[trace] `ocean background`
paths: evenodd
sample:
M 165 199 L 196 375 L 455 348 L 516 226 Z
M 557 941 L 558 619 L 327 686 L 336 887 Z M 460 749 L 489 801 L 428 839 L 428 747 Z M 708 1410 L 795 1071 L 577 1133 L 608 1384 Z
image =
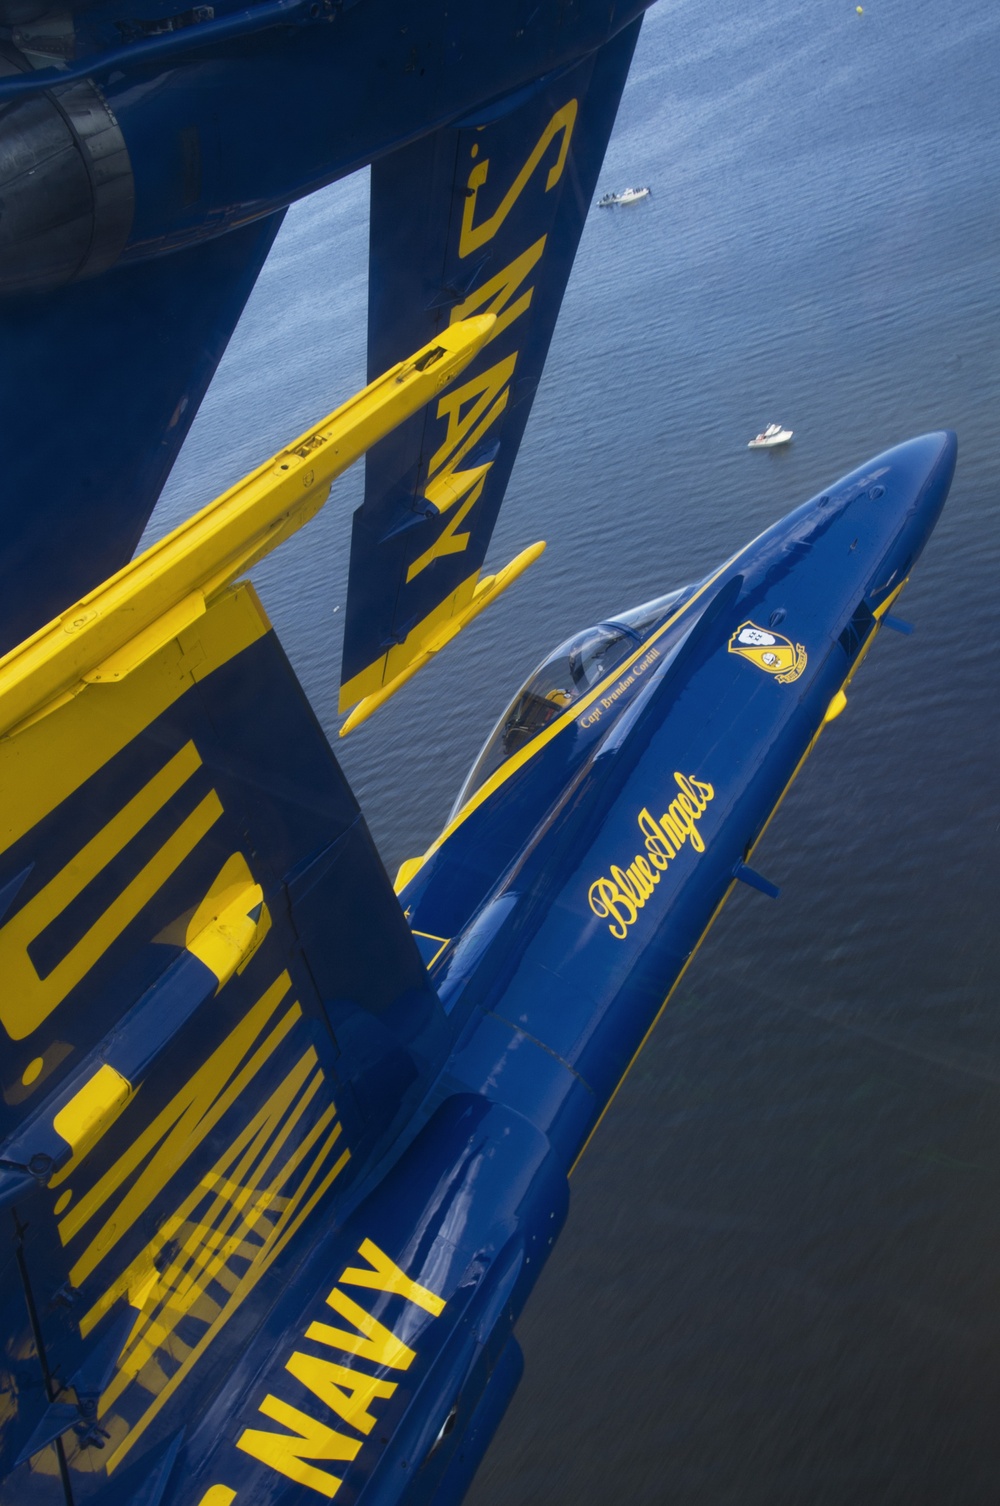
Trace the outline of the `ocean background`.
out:
M 539 537 L 550 543 L 543 561 L 338 752 L 390 869 L 430 843 L 495 718 L 537 661 L 570 632 L 704 574 L 761 529 L 880 449 L 933 427 L 958 430 L 959 464 L 950 504 L 898 607 L 918 628 L 910 639 L 884 633 L 758 851 L 754 863 L 783 889 L 777 904 L 745 888 L 734 894 L 573 1178 L 570 1220 L 519 1326 L 527 1375 L 471 1490 L 471 1506 L 606 1506 L 610 1502 L 719 1506 L 1000 1502 L 1000 780 L 997 769 L 1000 374 L 1000 6 L 981 0 L 844 0 L 660 0 L 647 17 L 597 193 L 649 182 L 652 198 L 628 210 L 592 211 L 490 556 L 496 566 Z M 150 534 L 161 533 L 364 384 L 368 176 L 362 173 L 294 206 L 172 476 Z M 322 517 L 254 573 L 266 605 L 325 728 L 333 738 L 351 513 L 361 500 L 361 469 L 344 479 Z M 796 430 L 788 450 L 752 454 L 745 441 L 772 419 Z

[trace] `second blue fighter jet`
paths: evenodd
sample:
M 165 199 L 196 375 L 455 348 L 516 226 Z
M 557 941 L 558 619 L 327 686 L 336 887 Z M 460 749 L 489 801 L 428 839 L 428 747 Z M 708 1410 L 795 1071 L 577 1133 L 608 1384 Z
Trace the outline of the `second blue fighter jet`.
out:
M 31 1506 L 301 1506 L 308 1501 L 448 1506 L 459 1501 L 519 1378 L 521 1359 L 512 1330 L 567 1213 L 567 1176 L 733 883 L 776 891 L 750 864 L 759 836 L 882 627 L 935 523 L 955 470 L 955 436 L 933 433 L 883 453 L 773 526 L 704 581 L 580 633 L 544 661 L 497 724 L 439 841 L 402 871 L 397 903 L 356 805 L 250 587 L 229 579 L 311 512 L 324 454 L 346 456 L 467 361 L 493 328 L 482 320 L 418 354 L 0 663 L 0 776 L 11 793 L 0 832 L 0 1018 L 6 1030 L 0 1177 L 10 1243 L 0 1249 L 3 1386 L 10 1402 L 0 1422 L 0 1500 Z

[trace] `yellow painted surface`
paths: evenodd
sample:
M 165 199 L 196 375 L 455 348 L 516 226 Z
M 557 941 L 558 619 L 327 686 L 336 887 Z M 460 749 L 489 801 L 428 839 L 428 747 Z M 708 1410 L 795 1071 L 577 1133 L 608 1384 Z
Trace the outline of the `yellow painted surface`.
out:
M 6 982 L 0 996 L 0 1020 L 12 1039 L 20 1040 L 31 1034 L 76 986 L 197 845 L 223 812 L 216 793 L 208 793 L 123 889 L 112 898 L 101 915 L 43 979 L 29 956 L 29 947 L 156 815 L 201 766 L 201 758 L 191 741 L 175 754 L 33 898 L 0 927 L 0 974 Z
M 342 1479 L 317 1466 L 315 1462 L 340 1462 L 354 1460 L 361 1447 L 361 1440 L 350 1438 L 292 1406 L 269 1394 L 258 1408 L 264 1415 L 290 1431 L 279 1433 L 269 1430 L 245 1429 L 237 1441 L 238 1448 L 299 1484 L 329 1499 L 333 1498 L 342 1484 Z
M 397 1294 L 434 1316 L 439 1316 L 446 1306 L 445 1300 L 410 1278 L 377 1246 L 370 1239 L 365 1239 L 359 1249 L 360 1257 L 368 1263 L 367 1267 L 350 1267 L 344 1270 L 340 1278 L 340 1284 L 370 1288 L 379 1291 Z
M 379 693 L 385 684 L 403 675 L 412 659 L 415 645 L 419 648 L 427 638 L 434 636 L 437 631 L 448 624 L 453 615 L 461 613 L 472 600 L 479 577 L 477 570 L 465 580 L 413 629 L 404 643 L 393 646 L 375 662 L 341 687 L 338 709 L 343 712 L 356 703 Z
M 774 676 L 778 683 L 792 683 L 800 677 L 808 663 L 808 655 L 802 643 L 794 643 L 785 636 L 747 620 L 740 625 L 730 638 L 728 651 L 744 658 L 761 670 Z
M 155 653 L 198 621 L 207 611 L 205 596 L 202 591 L 195 591 L 160 616 L 152 625 L 129 640 L 125 645 L 82 676 L 86 683 L 112 683 L 124 679 Z
M 593 881 L 587 890 L 590 910 L 599 918 L 607 920 L 610 935 L 624 941 L 670 864 L 687 842 L 698 855 L 707 850 L 697 825 L 715 794 L 713 785 L 695 777 L 675 772 L 672 779 L 678 792 L 658 818 L 645 807 L 637 815 L 637 842 L 641 837 L 645 851 L 630 858 L 623 854 L 623 865 L 611 865 L 609 871 Z
M 54 1117 L 53 1126 L 57 1133 L 70 1147 L 77 1163 L 116 1120 L 132 1096 L 132 1085 L 110 1065 L 104 1064 Z
M 368 1409 L 375 1399 L 391 1397 L 397 1388 L 396 1383 L 383 1381 L 364 1372 L 296 1351 L 291 1356 L 285 1367 L 289 1373 L 309 1389 L 323 1404 L 351 1426 L 366 1434 L 370 1433 L 378 1418 Z
M 529 308 L 533 295 L 533 287 L 529 287 L 517 297 L 513 296 L 541 258 L 546 248 L 548 235 L 544 235 L 491 278 L 480 284 L 452 311 L 450 322 L 454 323 L 480 312 L 495 313 L 498 322 L 489 336 L 490 341 L 497 338 L 512 322 Z
M 433 955 L 425 964 L 426 968 L 429 969 L 434 966 L 441 954 L 448 945 L 451 938 L 445 938 L 434 935 L 430 933 L 414 930 L 412 934 L 416 937 L 418 936 L 438 944 Z
M 459 246 L 459 256 L 465 258 L 491 240 L 508 216 L 556 137 L 560 137 L 559 153 L 546 178 L 546 191 L 551 190 L 562 176 L 578 111 L 578 101 L 574 98 L 557 110 L 547 123 L 513 181 L 503 194 L 498 207 L 493 214 L 474 226 L 479 190 L 487 180 L 490 162 L 488 158 L 478 161 L 469 173 L 466 197 L 464 201 Z
M 889 612 L 909 580 L 909 577 L 905 577 L 891 593 L 888 598 L 875 609 L 873 615 L 878 622 Z
M 482 348 L 495 324 L 495 316 L 487 313 L 449 327 L 413 357 L 397 365 L 68 610 L 0 660 L 0 736 L 10 732 L 49 703 L 110 663 L 109 678 L 121 678 L 142 659 L 140 652 L 123 653 L 141 634 L 153 634 L 143 648 L 155 653 L 161 631 L 177 631 L 176 622 L 163 620 L 178 611 L 186 627 L 199 612 L 196 592 L 208 599 L 312 516 L 326 499 L 331 482 L 378 440 L 440 392 Z
M 237 853 L 231 856 L 214 881 L 209 892 L 187 924 L 184 942 L 186 949 L 201 960 L 216 976 L 220 988 L 238 971 L 242 971 L 270 929 L 270 915 L 263 901 L 263 889 L 256 883 L 243 854 Z
M 367 719 L 411 678 L 437 653 L 507 589 L 545 550 L 545 542 L 539 541 L 523 551 L 495 575 L 484 577 L 475 584 L 471 599 L 429 635 L 422 635 L 422 630 L 431 620 L 431 616 L 408 636 L 407 643 L 414 655 L 396 677 L 358 703 L 342 725 L 339 736 L 343 737 Z M 423 636 L 423 647 L 416 651 L 414 639 Z M 347 697 L 349 687 L 345 686 L 341 696 Z
M 453 472 L 464 457 L 477 443 L 506 406 L 509 394 L 509 384 L 514 374 L 517 356 L 516 352 L 473 376 L 467 382 L 448 391 L 438 402 L 436 416 L 446 422 L 446 432 L 444 438 L 429 462 L 430 487 L 434 486 L 439 473 L 445 474 Z M 408 579 L 418 571 L 412 566 Z
M 200 1500 L 197 1506 L 231 1506 L 236 1499 L 236 1491 L 226 1486 L 217 1484 L 210 1487 Z
M 339 1288 L 346 1285 L 397 1294 L 436 1317 L 445 1309 L 445 1300 L 412 1279 L 372 1241 L 364 1238 L 357 1250 L 365 1265 L 346 1267 L 325 1302 L 351 1324 L 351 1331 L 322 1323 L 311 1323 L 304 1337 L 340 1352 L 337 1360 L 296 1350 L 290 1356 L 284 1368 L 314 1395 L 322 1408 L 361 1433 L 369 1435 L 380 1419 L 374 1403 L 391 1398 L 398 1384 L 371 1374 L 359 1365 L 341 1363 L 350 1355 L 379 1366 L 406 1371 L 415 1359 L 414 1351 Z M 311 1415 L 296 1412 L 268 1395 L 258 1410 L 293 1431 L 281 1434 L 259 1429 L 245 1429 L 237 1445 L 265 1465 L 324 1495 L 332 1496 L 343 1482 L 339 1477 L 305 1462 L 354 1458 L 361 1444 L 350 1454 L 337 1454 L 343 1436 Z
M 346 1353 L 354 1354 L 389 1368 L 407 1370 L 415 1358 L 414 1351 L 382 1324 L 338 1288 L 333 1288 L 327 1299 L 327 1304 L 341 1317 L 347 1320 L 355 1331 L 345 1330 L 325 1323 L 313 1322 L 306 1331 L 306 1337 Z
M 408 566 L 406 579 L 411 582 L 436 559 L 465 551 L 472 535 L 467 522 L 481 496 L 493 461 L 462 469 L 466 456 L 476 449 L 507 408 L 518 356 L 516 352 L 482 371 L 439 399 L 435 417 L 446 429 L 430 460 L 422 496 L 447 517 L 435 541 Z M 363 712 L 360 721 L 405 683 L 427 661 L 430 653 L 456 635 L 452 632 L 438 642 L 441 630 L 454 620 L 464 627 L 471 618 L 462 618 L 482 584 L 476 570 L 420 622 L 409 630 L 404 642 L 394 645 L 342 686 L 339 703 L 341 713 L 372 697 L 381 696 Z M 487 344 L 528 310 L 533 296 L 533 286 L 524 286 L 546 250 L 545 235 L 524 250 L 451 312 L 452 324 L 481 311 L 496 317 Z
M 839 717 L 846 708 L 847 704 L 847 697 L 843 689 L 840 689 L 831 700 L 824 715 L 823 721 L 826 725 Z
M 395 892 L 399 893 L 416 871 L 422 866 L 423 858 L 420 856 L 403 861 L 398 870 L 394 885 Z
M 106 1462 L 111 1474 L 138 1442 L 301 1227 L 350 1160 L 350 1151 L 339 1146 L 342 1132 L 307 1033 L 301 1034 L 305 1049 L 266 1102 L 256 1109 L 251 1086 L 260 1070 L 303 1017 L 294 1002 L 275 1020 L 275 1011 L 287 994 L 289 978 L 282 974 L 241 1024 L 196 1073 L 188 1086 L 91 1193 L 84 1223 L 101 1211 L 106 1219 L 70 1272 L 79 1279 L 105 1257 L 164 1184 L 239 1098 L 251 1115 L 209 1173 L 199 1180 L 128 1268 L 116 1275 L 81 1322 L 85 1336 L 124 1291 L 141 1310 L 119 1371 L 101 1402 L 103 1417 L 133 1382 L 144 1402 L 141 1414 Z M 307 1130 L 290 1153 L 286 1144 L 298 1125 Z M 180 1344 L 175 1327 L 186 1320 L 186 1342 Z M 125 1194 L 114 1202 L 111 1179 Z M 160 1364 L 160 1353 L 169 1358 L 169 1375 Z M 201 1337 L 192 1342 L 192 1327 L 202 1326 Z M 62 1220 L 60 1234 L 69 1235 L 68 1220 Z
M 327 1170 L 326 1164 L 333 1135 L 326 1138 L 306 1168 L 298 1186 L 275 1221 L 256 1259 L 235 1284 L 231 1295 L 211 1321 L 196 1344 L 187 1353 L 179 1368 L 168 1378 L 164 1377 L 146 1410 L 107 1461 L 108 1474 L 114 1471 L 153 1422 L 215 1340 L 223 1328 L 239 1309 L 329 1189 L 351 1157 L 346 1149 Z M 321 1171 L 322 1179 L 315 1181 Z
M 0 784 L 5 798 L 0 804 L 0 854 L 7 850 L 129 744 L 194 685 L 261 638 L 271 627 L 253 587 L 244 582 L 213 602 L 206 615 L 143 663 L 121 686 L 85 684 L 10 737 L 0 737 Z
M 282 973 L 206 1061 L 202 1062 L 147 1128 L 128 1146 L 94 1186 L 83 1195 L 59 1225 L 59 1235 L 65 1246 L 96 1219 L 86 1248 L 75 1252 L 70 1274 L 74 1285 L 81 1286 L 153 1203 L 177 1169 L 189 1159 L 269 1059 L 302 1015 L 299 1005 L 290 1003 L 276 1020 L 277 1012 L 290 991 L 290 977 Z M 127 1269 L 80 1322 L 84 1337 L 130 1284 Z M 161 1231 L 163 1244 L 172 1236 Z
M 0 783 L 6 795 L 0 806 L 0 852 L 22 837 L 124 748 L 194 684 L 258 640 L 270 627 L 252 587 L 245 585 L 228 591 L 195 623 L 151 656 L 119 687 L 89 684 L 12 737 L 0 738 Z M 124 888 L 108 893 L 104 911 L 42 979 L 27 950 L 202 766 L 196 746 L 189 742 L 97 831 L 42 889 L 0 926 L 0 969 L 8 984 L 0 993 L 0 1022 L 12 1039 L 25 1039 L 49 1017 L 200 842 L 220 816 L 222 807 L 215 793 L 210 791 Z
M 102 1398 L 102 1414 L 135 1382 L 140 1389 L 157 1396 L 167 1383 L 160 1359 L 176 1357 L 179 1342 L 176 1329 L 183 1323 L 189 1339 L 196 1324 L 220 1323 L 233 1303 L 238 1280 L 261 1262 L 266 1267 L 268 1246 L 297 1201 L 299 1175 L 305 1170 L 308 1185 L 308 1157 L 322 1138 L 327 1157 L 340 1135 L 333 1104 L 324 1101 L 324 1074 L 318 1068 L 314 1050 L 309 1048 L 180 1207 L 166 1219 L 154 1239 L 132 1263 L 126 1275 L 129 1304 L 139 1312 L 118 1371 Z M 307 1115 L 320 1109 L 310 1133 L 293 1153 L 282 1157 L 289 1138 Z

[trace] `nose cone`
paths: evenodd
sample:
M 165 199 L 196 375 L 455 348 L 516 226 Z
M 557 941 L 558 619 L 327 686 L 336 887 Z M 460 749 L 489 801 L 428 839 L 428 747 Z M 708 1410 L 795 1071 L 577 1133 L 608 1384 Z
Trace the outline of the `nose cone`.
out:
M 925 434 L 908 441 L 888 453 L 894 457 L 899 456 L 901 463 L 907 466 L 916 478 L 922 474 L 929 485 L 940 488 L 946 493 L 954 473 L 957 455 L 957 437 L 953 431 L 943 430 Z
M 957 456 L 957 438 L 954 432 L 946 430 L 929 433 L 910 440 L 888 452 L 884 459 L 890 462 L 900 481 L 900 494 L 909 500 L 912 522 L 919 540 L 914 539 L 917 553 L 936 523 L 947 496 L 954 474 Z
M 953 478 L 957 455 L 957 439 L 952 431 L 937 431 L 914 438 L 883 453 L 865 467 L 859 482 L 865 489 L 859 500 L 865 497 L 875 500 L 887 533 L 883 535 L 888 550 L 875 570 L 875 580 L 896 581 L 907 574 L 922 551 L 939 517 Z M 867 484 L 872 477 L 878 477 L 878 484 L 872 487 Z

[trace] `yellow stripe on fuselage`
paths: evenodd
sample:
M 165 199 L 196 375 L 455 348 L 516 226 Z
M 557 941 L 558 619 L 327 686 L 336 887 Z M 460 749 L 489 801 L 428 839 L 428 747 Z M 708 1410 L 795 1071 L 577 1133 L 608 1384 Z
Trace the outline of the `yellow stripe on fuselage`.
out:
M 736 880 L 729 884 L 675 980 L 577 1155 L 569 1172 L 570 1177 L 586 1152 L 618 1093 L 649 1040 L 655 1028 L 736 885 Z M 747 861 L 751 858 L 829 722 L 825 717 L 814 734 L 753 842 L 747 851 Z M 907 576 L 886 601 L 874 611 L 875 627 L 851 667 L 838 694 L 843 695 L 850 684 L 857 669 L 871 648 L 884 617 L 908 581 Z
M 536 756 L 561 730 L 575 720 L 611 686 L 618 682 L 651 646 L 704 596 L 709 589 L 757 543 L 756 538 L 715 571 L 682 606 L 654 633 L 635 649 L 629 658 L 619 665 L 586 695 L 574 703 L 547 728 L 498 768 L 473 795 L 427 850 L 408 876 L 408 883 L 423 865 L 463 823 L 482 804 L 509 778 L 531 758 Z

